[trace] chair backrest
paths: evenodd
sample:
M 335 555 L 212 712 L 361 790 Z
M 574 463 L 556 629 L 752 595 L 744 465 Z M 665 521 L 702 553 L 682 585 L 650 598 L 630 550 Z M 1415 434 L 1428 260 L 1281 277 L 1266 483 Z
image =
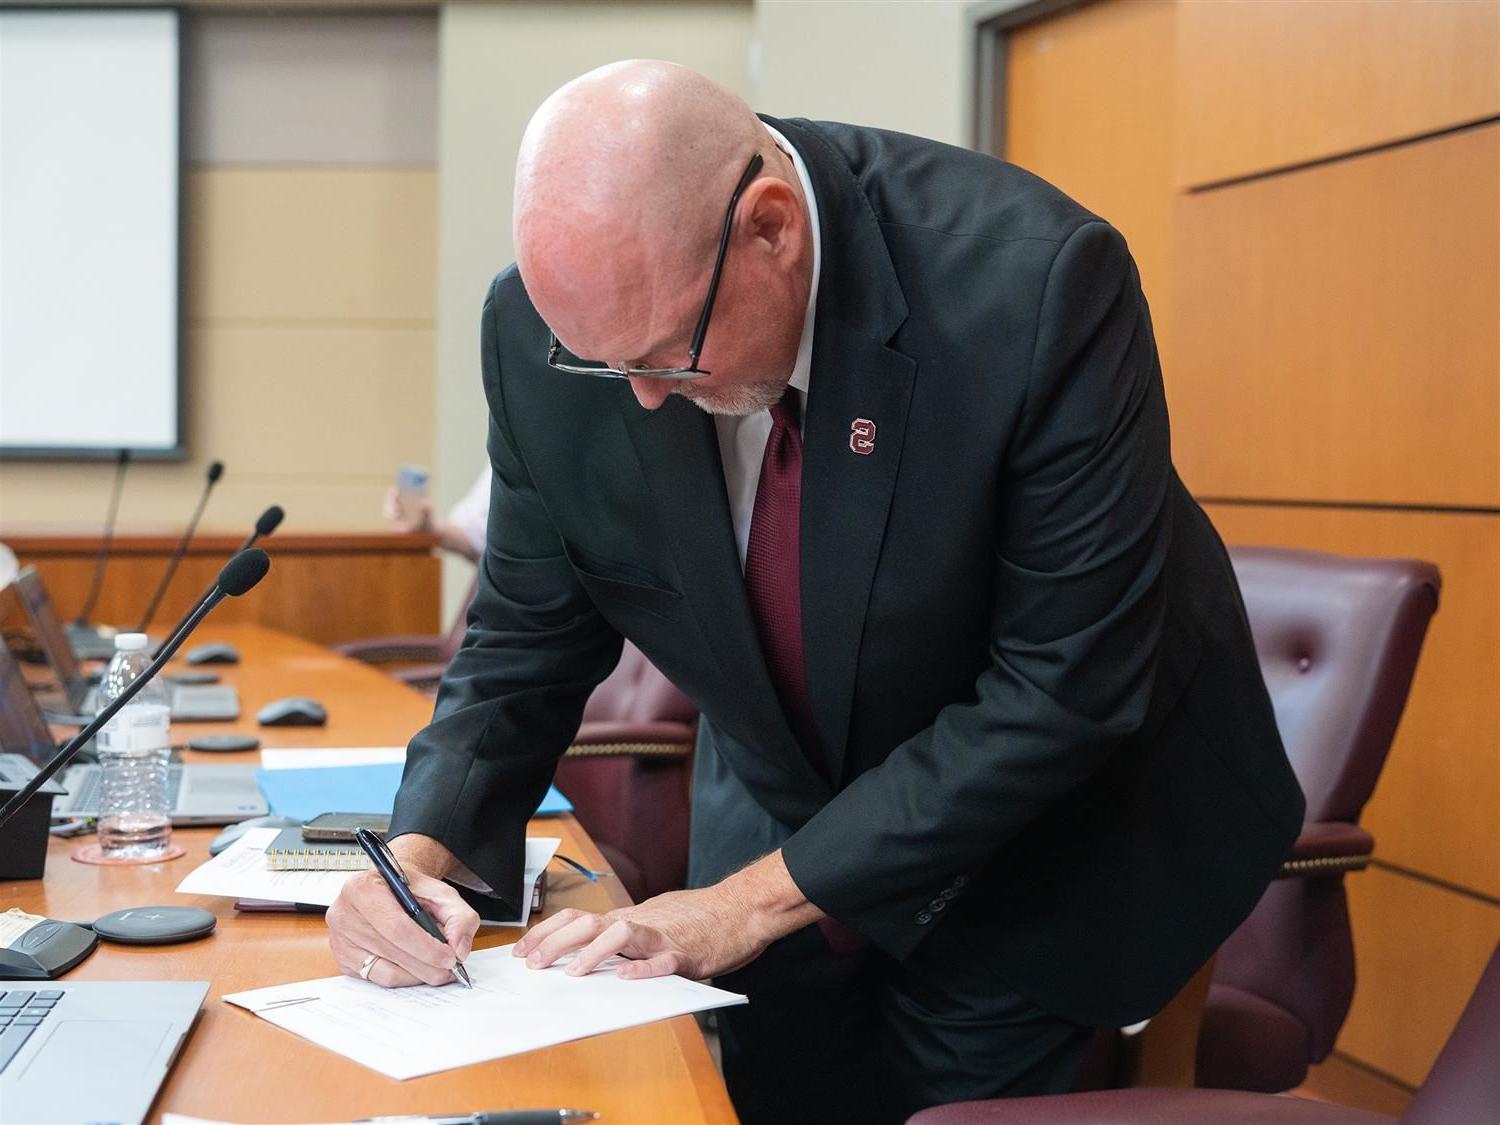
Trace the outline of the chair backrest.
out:
M 1445 1125 L 1456 1122 L 1500 1121 L 1500 1067 L 1496 1052 L 1500 1041 L 1500 944 L 1496 947 L 1464 1011 L 1434 1065 L 1401 1119 L 1403 1125 Z
M 1307 820 L 1357 820 L 1374 787 L 1400 720 L 1430 618 L 1437 608 L 1441 577 L 1433 564 L 1413 559 L 1365 559 L 1272 548 L 1233 548 L 1231 555 L 1249 616 L 1262 672 L 1272 698 L 1280 733 L 1307 800 Z
M 1436 566 L 1419 560 L 1347 558 L 1311 552 L 1264 548 L 1234 548 L 1230 552 L 1245 602 L 1264 679 L 1270 692 L 1284 746 L 1307 799 L 1307 819 L 1356 822 L 1376 783 L 1403 711 L 1429 621 L 1437 606 L 1441 580 Z M 1214 985 L 1231 985 L 1282 1007 L 1307 1027 L 1309 1062 L 1325 1058 L 1349 1009 L 1354 983 L 1353 951 L 1342 877 L 1322 876 L 1277 881 L 1218 954 Z M 1205 1033 L 1212 1025 L 1211 1011 L 1205 1019 Z
M 583 722 L 616 721 L 642 722 L 669 721 L 693 724 L 699 714 L 691 702 L 654 667 L 639 649 L 626 641 L 617 668 L 594 690 L 585 707 Z
M 439 659 L 444 664 L 450 663 L 461 647 L 467 631 L 467 621 L 470 607 L 478 591 L 478 579 L 476 575 L 458 613 L 443 638 Z

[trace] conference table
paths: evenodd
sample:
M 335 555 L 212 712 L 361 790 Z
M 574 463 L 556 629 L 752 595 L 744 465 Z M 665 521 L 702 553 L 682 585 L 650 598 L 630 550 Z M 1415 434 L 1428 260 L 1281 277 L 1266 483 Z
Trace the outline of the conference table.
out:
M 239 1123 L 344 1122 L 370 1116 L 566 1106 L 596 1110 L 604 1123 L 733 1122 L 733 1108 L 695 1020 L 688 1016 L 407 1081 L 396 1081 L 306 1041 L 220 999 L 224 994 L 335 974 L 320 915 L 239 913 L 230 899 L 180 895 L 173 889 L 206 855 L 217 829 L 178 829 L 173 836 L 188 852 L 174 861 L 123 868 L 76 863 L 70 854 L 93 837 L 51 840 L 43 880 L 0 882 L 0 911 L 12 907 L 59 919 L 85 921 L 119 908 L 154 905 L 196 905 L 217 915 L 218 927 L 209 938 L 172 946 L 135 947 L 102 942 L 65 980 L 207 980 L 211 986 L 202 1012 L 152 1110 L 151 1121 L 168 1112 Z M 205 733 L 252 732 L 268 747 L 369 747 L 402 745 L 430 718 L 431 700 L 379 671 L 306 641 L 255 625 L 214 625 L 211 619 L 193 636 L 194 643 L 221 639 L 239 647 L 243 662 L 214 668 L 240 693 L 242 716 L 236 724 L 173 723 L 174 744 Z M 545 913 L 568 907 L 604 911 L 630 902 L 617 880 L 605 876 L 595 882 L 552 865 Z M 310 695 L 326 705 L 329 722 L 322 728 L 258 728 L 253 717 L 262 704 L 289 695 Z M 607 864 L 575 818 L 564 816 L 533 820 L 530 836 L 562 836 L 562 852 L 597 871 Z M 521 935 L 518 927 L 484 927 L 475 948 L 509 944 Z M 184 762 L 213 764 L 258 761 L 258 755 L 182 752 Z

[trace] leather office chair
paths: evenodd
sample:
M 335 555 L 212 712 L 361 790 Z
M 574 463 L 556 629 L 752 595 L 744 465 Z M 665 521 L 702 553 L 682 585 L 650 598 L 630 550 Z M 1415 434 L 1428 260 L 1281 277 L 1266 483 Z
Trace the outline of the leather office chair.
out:
M 1281 548 L 1235 548 L 1231 553 L 1284 744 L 1307 799 L 1306 824 L 1282 873 L 1249 917 L 1219 950 L 1199 1034 L 1196 1086 L 1274 1092 L 1291 1089 L 1304 1079 L 1308 1066 L 1326 1058 L 1347 1015 L 1355 984 L 1354 954 L 1343 876 L 1368 864 L 1374 841 L 1357 823 L 1380 773 L 1404 708 L 1430 618 L 1437 608 L 1441 579 L 1435 566 L 1418 560 L 1349 558 Z
M 684 887 L 687 867 L 691 765 L 698 715 L 694 705 L 659 672 L 636 647 L 626 641 L 617 669 L 597 687 L 587 703 L 579 733 L 557 769 L 555 784 L 574 804 L 576 817 L 598 845 L 634 901 Z
M 1120 1086 L 1192 1087 L 1278 1092 L 1300 1084 L 1310 1064 L 1328 1056 L 1354 994 L 1354 961 L 1343 874 L 1367 866 L 1374 841 L 1357 823 L 1393 739 L 1441 585 L 1437 568 L 1419 560 L 1347 558 L 1311 552 L 1268 548 L 1234 548 L 1230 553 L 1242 590 L 1258 656 L 1287 753 L 1307 799 L 1306 823 L 1278 879 L 1210 963 L 1138 1037 L 1103 1031 L 1082 1068 L 1078 1090 Z M 977 1121 L 1023 1119 L 981 1116 Z
M 392 665 L 390 675 L 430 695 L 435 695 L 443 673 L 462 643 L 467 627 L 468 608 L 477 592 L 477 578 L 464 599 L 463 607 L 446 633 L 395 635 L 363 639 L 332 646 L 340 654 L 374 665 Z
M 1166 1089 L 1144 1088 L 961 1103 L 925 1110 L 912 1116 L 907 1125 L 1105 1125 L 1167 1125 L 1171 1123 L 1234 1122 L 1250 1125 L 1385 1125 L 1398 1120 L 1404 1125 L 1462 1125 L 1500 1120 L 1500 1066 L 1495 1065 L 1495 1044 L 1500 1041 L 1500 950 L 1497 946 L 1464 1011 L 1423 1084 L 1399 1119 L 1363 1110 L 1271 1094 L 1215 1089 Z

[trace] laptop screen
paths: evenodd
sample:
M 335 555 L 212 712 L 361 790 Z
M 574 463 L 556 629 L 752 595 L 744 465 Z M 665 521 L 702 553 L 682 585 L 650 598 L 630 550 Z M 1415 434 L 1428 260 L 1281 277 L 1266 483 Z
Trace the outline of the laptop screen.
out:
M 48 663 L 67 695 L 69 707 L 76 710 L 81 707 L 88 693 L 88 685 L 75 658 L 64 628 L 41 577 L 33 565 L 20 570 L 15 582 L 15 587 Z
M 50 730 L 17 663 L 7 647 L 0 643 L 0 752 L 18 753 L 40 766 L 57 750 Z

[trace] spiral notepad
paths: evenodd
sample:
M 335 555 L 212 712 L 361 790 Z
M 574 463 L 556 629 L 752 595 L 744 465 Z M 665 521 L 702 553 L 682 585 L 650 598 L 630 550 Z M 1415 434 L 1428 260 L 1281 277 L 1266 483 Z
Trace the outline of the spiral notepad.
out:
M 265 852 L 267 868 L 274 871 L 357 871 L 371 868 L 368 855 L 355 843 L 305 841 L 300 826 L 282 829 Z

